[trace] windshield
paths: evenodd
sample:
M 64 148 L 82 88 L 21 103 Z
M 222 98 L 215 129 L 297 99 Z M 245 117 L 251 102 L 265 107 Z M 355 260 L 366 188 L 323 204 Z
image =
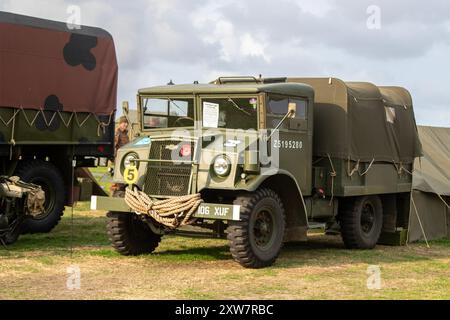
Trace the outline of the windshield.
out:
M 206 128 L 217 128 L 240 129 L 257 129 L 257 115 L 258 97 L 235 98 L 227 97 L 225 98 L 206 98 L 202 99 L 202 114 L 203 118 L 202 125 Z
M 143 98 L 142 102 L 143 118 L 143 123 L 144 129 L 180 127 L 185 127 L 194 126 L 194 102 L 193 98 L 172 98 L 169 97 L 165 98 Z

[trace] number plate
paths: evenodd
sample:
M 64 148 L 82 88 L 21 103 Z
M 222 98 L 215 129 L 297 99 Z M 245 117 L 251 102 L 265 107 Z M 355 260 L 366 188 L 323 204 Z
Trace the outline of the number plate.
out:
M 199 207 L 193 217 L 200 218 L 210 219 L 217 220 L 236 220 L 236 221 L 240 220 L 240 206 L 238 205 L 211 204 L 208 203 L 202 203 Z

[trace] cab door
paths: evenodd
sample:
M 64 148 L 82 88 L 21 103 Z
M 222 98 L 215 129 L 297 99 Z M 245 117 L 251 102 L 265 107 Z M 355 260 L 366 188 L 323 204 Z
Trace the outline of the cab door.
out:
M 268 147 L 272 159 L 276 159 L 275 153 L 278 153 L 278 165 L 280 169 L 287 171 L 294 176 L 304 195 L 311 195 L 312 147 L 312 117 L 311 102 L 307 98 L 272 94 L 268 94 L 266 101 L 266 126 L 268 130 L 268 135 L 272 134 Z M 291 118 L 286 118 L 277 131 L 276 129 L 291 108 L 295 110 L 295 116 Z

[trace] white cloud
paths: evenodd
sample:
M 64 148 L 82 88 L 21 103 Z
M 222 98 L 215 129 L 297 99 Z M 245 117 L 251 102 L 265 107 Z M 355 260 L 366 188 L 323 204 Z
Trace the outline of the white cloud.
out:
M 245 33 L 240 39 L 241 42 L 240 51 L 243 56 L 258 57 L 262 57 L 266 62 L 270 63 L 270 58 L 265 52 L 266 47 L 268 46 L 267 43 L 266 43 L 261 40 L 256 40 L 251 34 L 247 33 Z
M 158 0 L 112 1 L 88 0 L 73 1 L 65 0 L 1 0 L 0 10 L 62 21 L 68 19 L 67 6 L 71 4 L 80 5 L 82 24 L 102 27 L 110 32 L 115 40 L 119 64 L 119 89 L 118 100 L 129 100 L 134 103 L 136 90 L 141 87 L 167 83 L 171 78 L 175 82 L 209 81 L 221 75 L 307 76 L 334 76 L 347 80 L 363 80 L 379 84 L 406 86 L 412 93 L 416 108 L 417 122 L 423 124 L 450 126 L 450 102 L 448 74 L 450 67 L 450 8 L 446 0 L 429 0 L 426 5 L 418 1 L 359 0 L 347 1 L 343 4 L 335 0 L 284 0 L 275 2 L 268 0 L 224 0 L 220 1 L 206 0 L 193 1 L 173 0 Z M 366 29 L 367 7 L 370 3 L 381 7 L 381 30 L 370 30 Z

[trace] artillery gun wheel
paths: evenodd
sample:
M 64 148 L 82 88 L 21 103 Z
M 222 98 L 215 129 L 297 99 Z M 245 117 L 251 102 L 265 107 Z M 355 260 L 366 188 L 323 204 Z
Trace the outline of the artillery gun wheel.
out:
M 363 196 L 348 200 L 343 204 L 343 208 L 339 214 L 339 218 L 341 227 L 341 233 L 345 246 L 350 249 L 369 249 L 374 248 L 380 236 L 383 223 L 383 213 L 381 199 L 377 196 Z
M 282 248 L 285 229 L 285 214 L 283 205 L 279 196 L 273 190 L 265 188 L 252 193 L 247 193 L 237 197 L 233 204 L 241 206 L 240 213 L 241 221 L 230 221 L 227 230 L 228 235 L 227 237 L 230 242 L 230 251 L 235 261 L 248 268 L 260 268 L 269 266 L 273 264 L 277 258 Z
M 25 219 L 22 228 L 22 233 L 46 233 L 51 231 L 59 222 L 64 212 L 65 196 L 65 184 L 59 169 L 51 163 L 41 160 L 33 160 L 20 163 L 14 174 L 19 177 L 25 182 L 36 184 L 41 186 L 45 193 L 45 201 L 44 206 L 46 212 L 38 216 Z
M 7 245 L 11 245 L 15 243 L 18 239 L 21 233 L 20 228 L 18 228 L 14 230 L 5 234 L 0 240 L 0 245 L 2 244 Z

